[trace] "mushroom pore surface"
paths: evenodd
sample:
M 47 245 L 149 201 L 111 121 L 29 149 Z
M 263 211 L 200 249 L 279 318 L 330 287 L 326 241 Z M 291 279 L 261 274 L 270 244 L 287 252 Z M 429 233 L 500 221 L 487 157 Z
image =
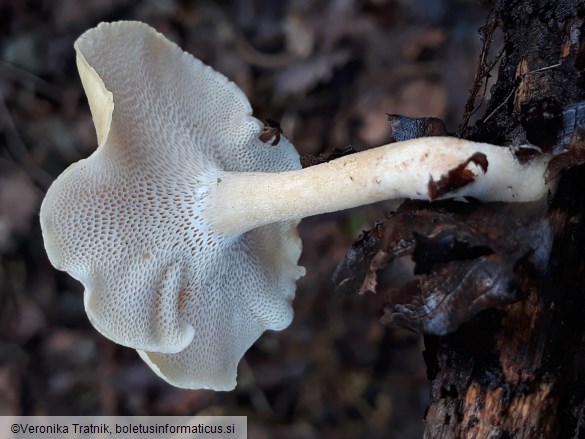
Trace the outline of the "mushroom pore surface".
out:
M 279 172 L 301 168 L 295 148 L 283 137 L 276 147 L 258 140 L 263 124 L 251 116 L 251 107 L 245 95 L 232 82 L 183 51 L 147 25 L 134 22 L 103 23 L 83 34 L 75 43 L 79 70 L 95 123 L 99 146 L 90 157 L 74 164 L 55 180 L 42 203 L 40 218 L 45 246 L 51 263 L 83 283 L 85 307 L 90 321 L 103 335 L 120 344 L 137 349 L 144 360 L 160 376 L 177 387 L 228 390 L 234 388 L 237 365 L 244 352 L 266 329 L 281 330 L 291 323 L 295 281 L 305 273 L 297 264 L 301 249 L 295 220 L 282 221 L 239 234 L 216 233 L 210 227 L 204 211 L 209 196 L 208 183 L 216 180 L 223 171 Z

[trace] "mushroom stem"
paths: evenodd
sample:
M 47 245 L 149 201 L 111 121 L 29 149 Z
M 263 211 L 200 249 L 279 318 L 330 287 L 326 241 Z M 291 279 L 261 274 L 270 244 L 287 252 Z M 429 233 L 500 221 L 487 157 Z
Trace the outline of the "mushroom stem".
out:
M 479 152 L 485 155 L 488 166 L 486 171 L 472 162 L 464 169 L 474 175 L 473 181 L 440 197 L 447 198 L 470 196 L 482 201 L 527 202 L 539 199 L 547 193 L 548 187 L 544 181 L 544 174 L 550 157 L 543 155 L 525 165 L 520 164 L 509 148 L 448 137 L 426 137 L 390 144 L 354 154 L 326 163 L 296 171 L 277 173 L 260 173 L 234 172 L 222 174 L 210 189 L 212 229 L 225 233 L 244 232 L 273 222 L 299 219 L 309 216 L 346 209 L 385 200 L 406 198 L 429 200 L 429 182 L 431 178 L 436 181 L 463 163 L 474 154 Z

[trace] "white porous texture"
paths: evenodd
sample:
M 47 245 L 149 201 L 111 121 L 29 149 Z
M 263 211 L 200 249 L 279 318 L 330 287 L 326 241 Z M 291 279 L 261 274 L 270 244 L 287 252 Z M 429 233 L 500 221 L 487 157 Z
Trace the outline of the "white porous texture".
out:
M 81 281 L 85 288 L 85 308 L 92 323 L 102 334 L 118 343 L 135 348 L 156 373 L 174 385 L 187 388 L 233 389 L 238 362 L 246 350 L 266 329 L 281 330 L 291 323 L 295 282 L 305 271 L 297 265 L 302 246 L 293 220 L 256 228 L 240 236 L 225 236 L 211 231 L 204 213 L 209 194 L 206 187 L 225 171 L 286 171 L 300 168 L 298 154 L 284 137 L 276 147 L 257 140 L 263 125 L 251 115 L 250 103 L 238 87 L 140 22 L 103 23 L 82 35 L 75 44 L 81 76 L 91 108 L 100 144 L 94 155 L 69 167 L 51 186 L 41 208 L 41 223 L 46 250 L 53 265 Z

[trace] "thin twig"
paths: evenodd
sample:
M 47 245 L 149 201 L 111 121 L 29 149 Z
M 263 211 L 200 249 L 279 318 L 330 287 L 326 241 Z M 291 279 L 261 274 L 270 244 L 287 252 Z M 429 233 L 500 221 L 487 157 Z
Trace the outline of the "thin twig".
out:
M 504 101 L 497 106 L 488 116 L 483 119 L 483 123 L 487 122 L 498 110 L 508 102 L 511 97 L 515 92 L 517 90 L 518 86 L 514 86 L 510 93 L 508 95 L 504 100 Z
M 0 132 L 5 131 L 6 135 L 6 143 L 8 151 L 11 156 L 12 162 L 18 164 L 36 184 L 46 191 L 55 178 L 35 164 L 31 163 L 29 151 L 16 126 L 5 103 L 4 99 L 0 95 Z
M 483 123 L 487 122 L 498 110 L 508 102 L 511 97 L 518 89 L 518 85 L 513 87 L 513 88 L 506 98 L 505 98 L 503 102 L 498 105 L 488 116 L 484 118 Z M 552 65 L 533 70 L 525 73 L 519 76 L 518 78 L 520 81 L 527 76 L 531 74 L 538 73 L 557 67 L 561 65 L 561 62 L 556 64 Z
M 527 72 L 522 76 L 526 76 L 530 74 L 537 73 L 554 68 L 562 65 L 562 63 L 559 63 L 544 67 L 534 70 Z
M 15 160 L 16 161 L 23 163 L 28 155 L 28 150 L 25 143 L 19 133 L 15 123 L 9 112 L 3 97 L 0 95 L 0 132 L 5 131 L 7 136 L 6 144 L 9 151 Z
M 488 66 L 487 61 L 494 33 L 498 25 L 498 14 L 491 10 L 488 16 L 486 24 L 481 30 L 483 43 L 480 55 L 477 72 L 470 90 L 468 99 L 466 103 L 463 118 L 457 129 L 459 137 L 466 128 L 472 115 L 477 111 L 479 107 L 474 109 L 476 97 L 480 90 L 483 83 L 484 86 L 484 97 L 487 84 L 487 80 L 489 73 L 502 55 L 503 51 L 500 51 L 493 63 Z
M 13 80 L 26 85 L 32 88 L 31 83 L 43 94 L 55 100 L 61 100 L 63 95 L 63 90 L 51 83 L 26 70 L 13 65 L 4 61 L 0 61 L 0 76 Z

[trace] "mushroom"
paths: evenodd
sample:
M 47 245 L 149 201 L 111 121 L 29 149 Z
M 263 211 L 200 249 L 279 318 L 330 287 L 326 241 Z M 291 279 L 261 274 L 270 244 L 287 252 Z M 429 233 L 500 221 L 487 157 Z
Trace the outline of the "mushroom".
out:
M 283 135 L 271 142 L 260 140 L 263 125 L 251 115 L 251 104 L 237 86 L 141 22 L 103 23 L 85 33 L 75 42 L 78 69 L 88 99 L 97 134 L 98 148 L 91 156 L 72 165 L 55 180 L 42 203 L 40 217 L 44 242 L 51 263 L 84 284 L 84 305 L 90 321 L 100 333 L 118 343 L 138 350 L 142 359 L 161 377 L 177 387 L 228 390 L 235 387 L 237 364 L 245 352 L 265 330 L 281 330 L 291 324 L 295 282 L 305 273 L 298 265 L 302 244 L 295 228 L 302 217 L 395 198 L 429 199 L 429 181 L 436 181 L 458 166 L 469 179 L 462 187 L 449 187 L 441 197 L 472 196 L 485 201 L 532 201 L 547 194 L 543 176 L 548 159 L 545 155 L 527 166 L 521 165 L 507 148 L 444 137 L 417 139 L 384 146 L 301 170 L 297 152 Z M 482 156 L 482 160 L 469 160 L 473 154 Z

